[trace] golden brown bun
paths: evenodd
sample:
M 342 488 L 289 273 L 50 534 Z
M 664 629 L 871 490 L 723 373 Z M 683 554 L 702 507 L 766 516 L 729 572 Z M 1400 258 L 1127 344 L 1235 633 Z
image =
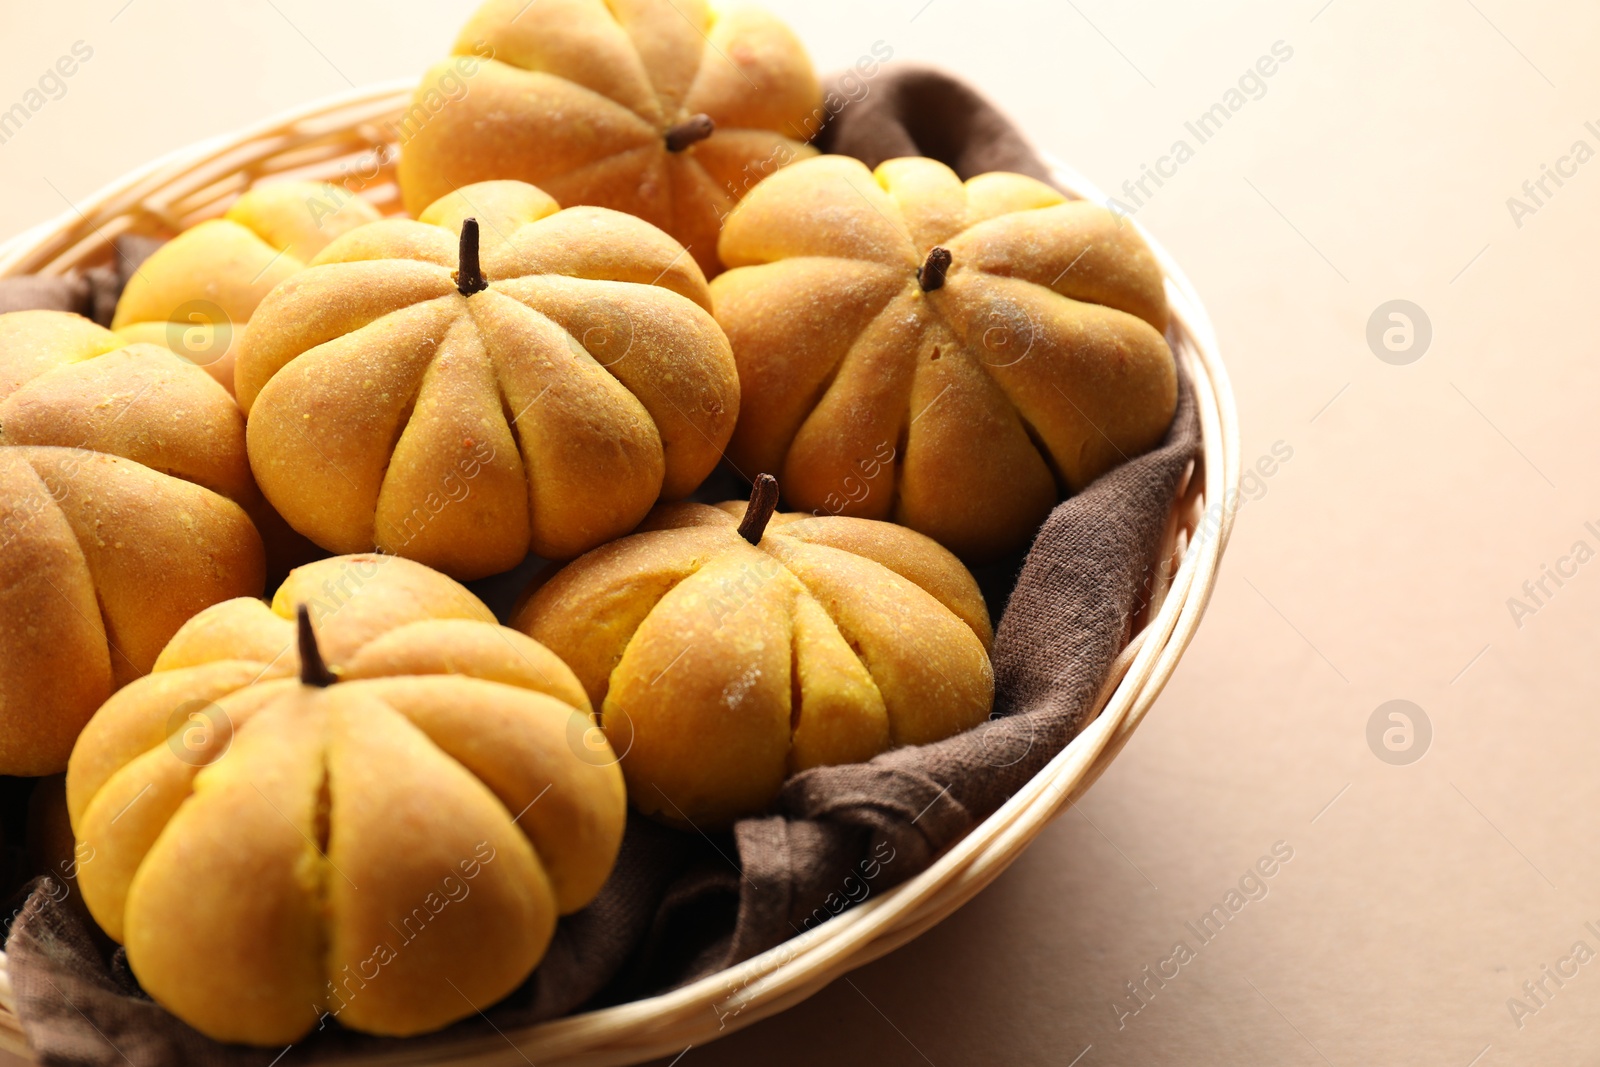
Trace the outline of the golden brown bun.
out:
M 238 336 L 260 302 L 281 281 L 297 271 L 337 236 L 381 217 L 369 203 L 329 183 L 290 181 L 257 186 L 240 196 L 222 218 L 205 221 L 181 233 L 150 256 L 131 277 L 118 302 L 111 327 L 127 341 L 160 345 L 204 368 L 231 393 Z
M 80 846 L 94 855 L 78 869 L 83 897 L 98 924 L 127 948 L 129 964 L 146 992 L 175 1015 L 214 1039 L 273 1046 L 297 1040 L 318 1025 L 323 1012 L 362 1032 L 401 1036 L 437 1029 L 497 1001 L 521 984 L 546 951 L 558 916 L 584 907 L 601 888 L 620 847 L 627 809 L 623 781 L 576 677 L 554 654 L 523 635 L 498 626 L 484 604 L 447 577 L 402 558 L 366 555 L 327 559 L 294 571 L 269 607 L 260 600 L 236 599 L 202 612 L 172 639 L 153 674 L 112 697 L 87 726 L 67 773 L 67 805 Z M 314 616 L 321 654 L 337 681 L 323 689 L 301 683 L 295 616 L 301 604 Z
M 752 6 L 715 7 L 702 0 L 542 0 L 532 8 L 523 0 L 488 0 L 461 30 L 453 57 L 429 69 L 399 125 L 403 148 L 398 172 L 407 208 L 414 213 L 459 186 L 492 179 L 517 179 L 541 186 L 564 205 L 592 205 L 625 211 L 660 227 L 688 249 L 708 276 L 717 273 L 716 240 L 721 221 L 746 191 L 778 167 L 816 154 L 806 143 L 824 120 L 820 87 L 805 51 L 793 33 L 771 14 Z M 711 136 L 676 152 L 667 149 L 667 132 L 695 115 L 708 115 L 716 127 Z
M 569 558 L 631 529 L 660 497 L 678 498 L 692 491 L 715 465 L 738 417 L 737 375 L 726 339 L 709 313 L 710 293 L 700 269 L 670 237 L 639 219 L 600 208 L 561 209 L 547 194 L 520 182 L 491 182 L 462 189 L 429 207 L 419 220 L 384 220 L 348 233 L 263 301 L 248 329 L 237 368 L 238 398 L 249 414 L 250 459 L 265 495 L 294 527 L 331 552 L 379 550 L 419 560 L 461 579 L 507 571 L 532 551 L 549 558 Z M 455 280 L 462 228 L 467 218 L 478 219 L 486 290 L 465 296 Z
M 0 315 L 0 774 L 41 775 L 62 771 L 80 728 L 113 690 L 149 672 L 164 644 L 191 615 L 222 600 L 260 593 L 265 578 L 262 541 L 240 503 L 253 499 L 242 417 L 230 397 L 203 372 L 161 348 L 131 345 L 85 319 L 64 312 L 36 311 Z
M 253 187 L 238 198 L 222 218 L 200 223 L 165 244 L 140 265 L 120 297 L 111 327 L 126 341 L 159 345 L 202 367 L 232 395 L 236 353 L 245 325 L 263 297 L 343 233 L 380 218 L 378 211 L 363 199 L 329 183 L 285 181 Z M 269 581 L 278 581 L 293 568 L 326 554 L 291 528 L 258 493 L 249 500 L 240 500 L 261 534 L 266 550 Z
M 552 649 L 571 666 L 600 712 L 603 728 L 621 758 L 631 800 L 642 812 L 674 825 L 708 830 L 771 804 L 787 775 L 814 766 L 864 761 L 894 745 L 929 743 L 973 727 L 989 716 L 993 697 L 990 620 L 975 581 L 954 556 L 921 534 L 891 524 L 843 517 L 774 516 L 757 547 L 736 532 L 745 503 L 663 505 L 645 522 L 644 531 L 597 549 L 565 567 L 521 604 L 512 624 Z
M 1059 498 L 1160 442 L 1176 408 L 1176 368 L 1165 338 L 1167 313 L 1160 267 L 1132 226 L 1088 201 L 1070 202 L 1041 182 L 1015 174 L 991 173 L 963 182 L 946 166 L 928 158 L 891 159 L 872 172 L 854 158 L 826 156 L 787 167 L 758 186 L 727 221 L 719 248 L 729 270 L 712 283 L 716 315 L 733 345 L 745 401 L 729 454 L 741 469 L 777 473 L 791 502 L 802 509 L 897 521 L 931 536 L 964 557 L 989 559 L 1028 542 Z M 952 256 L 943 286 L 924 292 L 917 275 L 936 246 Z

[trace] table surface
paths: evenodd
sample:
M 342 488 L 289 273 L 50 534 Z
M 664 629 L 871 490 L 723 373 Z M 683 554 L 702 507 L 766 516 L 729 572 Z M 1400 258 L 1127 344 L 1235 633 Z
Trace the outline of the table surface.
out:
M 1600 176 L 1600 73 L 1585 51 L 1600 39 L 1600 8 L 1542 0 L 1325 0 L 1042 4 L 1020 0 L 767 0 L 802 33 L 821 69 L 845 67 L 883 41 L 897 58 L 932 61 L 967 74 L 1049 149 L 1125 200 L 1186 268 L 1212 313 L 1241 405 L 1245 464 L 1257 465 L 1205 624 L 1155 710 L 1106 776 L 987 891 L 941 927 L 784 1014 L 681 1057 L 680 1067 L 743 1063 L 1362 1064 L 1570 1064 L 1591 1053 L 1600 988 L 1600 851 L 1592 847 L 1600 731 L 1592 706 L 1600 567 L 1600 478 L 1594 463 L 1600 366 L 1582 340 L 1579 291 L 1592 286 Z M 93 54 L 0 150 L 0 236 L 31 226 L 154 155 L 354 85 L 415 74 L 446 48 L 471 1 L 92 0 L 8 10 L 0 40 L 0 111 L 18 101 L 78 41 Z M 1196 936 L 1200 920 L 1217 904 L 1238 908 L 1219 933 Z M 1409 322 L 1387 319 L 1393 300 L 1410 301 Z M 1190 130 L 1220 102 L 1228 118 Z

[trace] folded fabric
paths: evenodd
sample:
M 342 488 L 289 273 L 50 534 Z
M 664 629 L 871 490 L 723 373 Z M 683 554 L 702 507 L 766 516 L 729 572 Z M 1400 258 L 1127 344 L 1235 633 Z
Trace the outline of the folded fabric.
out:
M 72 312 L 91 319 L 103 326 L 109 327 L 121 292 L 141 264 L 164 242 L 159 238 L 133 234 L 119 236 L 113 243 L 113 255 L 110 261 L 81 273 L 74 272 L 64 275 L 26 275 L 0 279 L 0 313 L 39 309 Z

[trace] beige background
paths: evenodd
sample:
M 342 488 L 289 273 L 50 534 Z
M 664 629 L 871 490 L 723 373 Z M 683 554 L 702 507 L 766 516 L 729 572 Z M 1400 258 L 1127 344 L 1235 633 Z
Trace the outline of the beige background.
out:
M 1158 707 L 1108 775 L 993 887 L 939 929 L 780 1017 L 682 1057 L 682 1066 L 743 1063 L 1120 1064 L 1574 1064 L 1591 1055 L 1600 1020 L 1600 961 L 1587 964 L 1519 1028 L 1505 1002 L 1581 939 L 1600 952 L 1600 856 L 1596 855 L 1600 562 L 1589 563 L 1519 628 L 1505 602 L 1580 539 L 1600 550 L 1600 475 L 1595 471 L 1597 368 L 1591 330 L 1600 160 L 1585 165 L 1518 227 L 1505 201 L 1582 138 L 1598 151 L 1600 10 L 1546 0 L 1298 0 L 1272 3 L 1080 0 L 768 0 L 800 30 L 823 69 L 849 64 L 876 43 L 962 71 L 1019 118 L 1037 140 L 1110 190 L 1141 174 L 1277 40 L 1294 56 L 1137 214 L 1186 267 L 1210 307 L 1236 384 L 1247 459 L 1293 449 L 1244 510 L 1205 625 Z M 153 155 L 352 85 L 416 73 L 447 46 L 470 1 L 95 0 L 73 5 L 7 5 L 0 26 L 0 108 L 9 107 L 78 39 L 95 55 L 0 152 L 0 236 L 32 225 Z M 1294 850 L 1269 887 L 1119 1030 L 1114 1003 L 1187 932 L 1279 840 Z M 1432 346 L 1407 367 L 1379 362 L 1364 337 L 1373 309 L 1396 297 L 1420 304 L 1433 324 Z M 1419 704 L 1434 728 L 1430 750 L 1409 767 L 1381 763 L 1365 741 L 1369 715 L 1395 697 Z

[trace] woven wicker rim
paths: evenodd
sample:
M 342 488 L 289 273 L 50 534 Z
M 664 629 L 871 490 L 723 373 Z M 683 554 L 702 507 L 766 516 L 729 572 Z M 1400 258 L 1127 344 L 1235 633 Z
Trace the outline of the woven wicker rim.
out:
M 941 921 L 995 879 L 1051 820 L 1083 795 L 1121 750 L 1174 671 L 1207 606 L 1233 520 L 1240 477 L 1237 416 L 1232 391 L 1211 323 L 1190 281 L 1157 241 L 1129 218 L 1152 248 L 1164 272 L 1172 322 L 1167 338 L 1194 381 L 1203 438 L 1202 453 L 1173 506 L 1161 558 L 1167 560 L 1140 629 L 1115 663 L 1099 698 L 1099 715 L 1021 790 L 919 875 L 752 959 L 667 994 L 499 1034 L 475 1035 L 444 1044 L 431 1041 L 345 1062 L 372 1066 L 444 1062 L 478 1065 L 554 1064 L 569 1067 L 612 1067 L 680 1053 L 794 1005 L 842 975 L 905 944 Z M 387 83 L 328 98 L 249 128 L 178 150 L 140 168 L 50 220 L 0 245 L 0 277 L 26 273 L 58 274 L 110 261 L 112 239 L 126 232 L 172 233 L 222 213 L 240 192 L 264 178 L 328 180 L 364 196 L 385 212 L 398 211 L 391 122 L 409 102 L 413 81 Z M 14 993 L 0 952 L 0 1048 L 31 1057 L 15 1008 Z M 1081 174 L 1052 159 L 1058 183 L 1082 198 L 1105 202 L 1105 196 Z

